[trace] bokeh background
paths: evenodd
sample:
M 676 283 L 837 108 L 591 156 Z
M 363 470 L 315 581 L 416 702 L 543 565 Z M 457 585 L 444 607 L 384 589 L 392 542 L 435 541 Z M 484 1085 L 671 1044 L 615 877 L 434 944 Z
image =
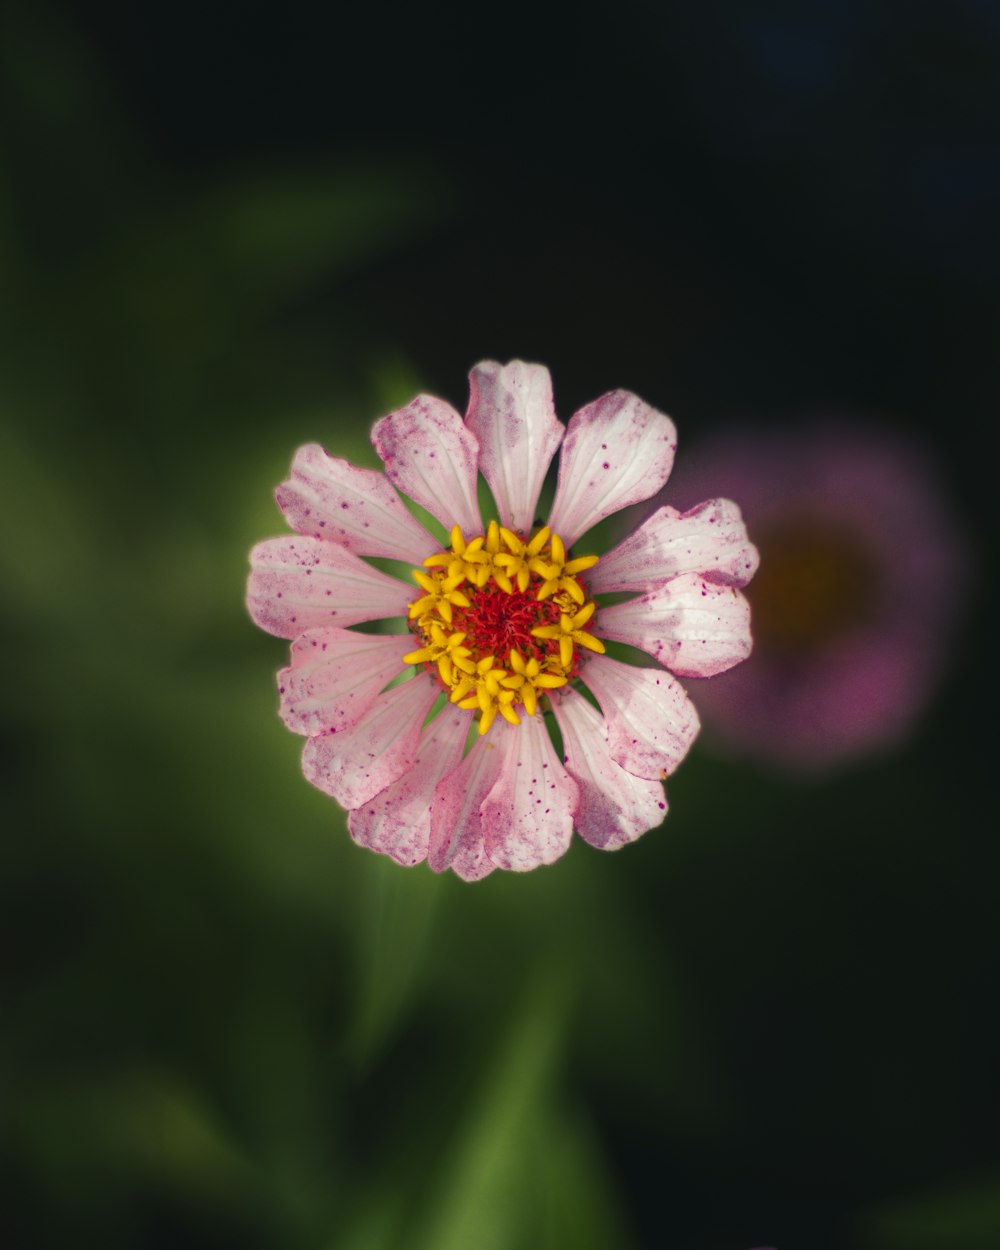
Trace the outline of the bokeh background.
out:
M 14 1250 L 87 1246 L 199 1250 L 647 1250 L 994 1250 L 1000 1242 L 994 716 L 995 597 L 988 544 L 996 487 L 988 436 L 997 414 L 1000 10 L 993 4 L 626 3 L 558 12 L 516 2 L 494 9 L 451 3 L 394 8 L 12 1 L 0 17 L 0 567 L 3 582 L 0 1239 Z M 300 778 L 297 741 L 277 721 L 273 678 L 285 645 L 253 629 L 242 608 L 247 549 L 282 528 L 271 494 L 301 441 L 374 465 L 366 434 L 373 419 L 423 388 L 465 407 L 465 372 L 479 358 L 519 356 L 551 367 L 560 414 L 622 385 L 676 418 L 682 460 L 722 429 L 792 431 L 811 413 L 837 414 L 922 444 L 968 563 L 940 680 L 903 742 L 807 776 L 727 751 L 708 729 L 671 784 L 665 825 L 614 856 L 578 844 L 556 867 L 472 885 L 398 867 L 352 845 L 337 808 Z

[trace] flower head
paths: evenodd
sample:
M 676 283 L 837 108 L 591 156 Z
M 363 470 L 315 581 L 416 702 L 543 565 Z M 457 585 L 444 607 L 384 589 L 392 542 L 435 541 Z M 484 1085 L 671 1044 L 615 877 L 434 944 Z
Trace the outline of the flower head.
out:
M 912 440 L 870 423 L 829 418 L 780 431 L 744 430 L 720 436 L 688 457 L 673 486 L 680 499 L 695 498 L 706 481 L 738 493 L 764 561 L 749 594 L 754 610 L 755 646 L 752 660 L 721 680 L 692 688 L 693 697 L 718 738 L 734 750 L 812 774 L 902 741 L 925 707 L 941 671 L 966 580 L 967 555 L 932 465 Z
M 659 491 L 671 471 L 676 442 L 672 421 L 627 392 L 613 391 L 576 412 L 565 429 L 555 416 L 548 370 L 516 361 L 504 366 L 484 361 L 470 373 L 471 397 L 465 420 L 445 402 L 425 394 L 377 422 L 371 436 L 386 473 L 354 467 L 313 445 L 300 449 L 276 500 L 296 535 L 264 541 L 252 551 L 247 606 L 260 627 L 292 641 L 291 664 L 278 675 L 282 717 L 290 729 L 306 736 L 302 767 L 308 780 L 346 807 L 354 840 L 408 865 L 421 861 L 475 880 L 498 868 L 526 871 L 565 853 L 574 827 L 593 846 L 615 849 L 660 823 L 667 806 L 661 781 L 679 765 L 698 731 L 698 716 L 673 673 L 708 676 L 730 668 L 750 651 L 748 607 L 740 592 L 758 563 L 735 505 L 717 499 L 682 514 L 667 505 L 601 558 L 576 544 L 598 521 Z M 556 495 L 546 521 L 535 517 L 543 480 L 561 445 Z M 659 662 L 640 668 L 607 655 L 608 640 L 639 647 Z M 443 544 L 411 515 L 397 490 L 428 511 L 449 536 Z M 392 557 L 412 565 L 409 583 L 376 570 L 365 557 Z M 478 473 L 485 477 L 499 514 L 483 522 L 478 501 Z M 366 633 L 353 627 L 376 621 L 399 621 L 396 633 Z M 564 748 L 557 754 L 548 728 L 554 717 Z

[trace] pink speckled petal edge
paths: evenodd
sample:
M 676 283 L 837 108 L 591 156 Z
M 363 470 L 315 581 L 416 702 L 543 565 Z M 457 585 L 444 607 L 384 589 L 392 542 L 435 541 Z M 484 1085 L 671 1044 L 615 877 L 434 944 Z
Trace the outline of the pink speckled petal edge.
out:
M 751 653 L 750 615 L 749 604 L 740 590 L 706 581 L 700 574 L 685 574 L 638 598 L 602 609 L 600 617 L 601 636 L 641 648 L 680 676 L 709 677 L 727 671 Z
M 332 624 L 344 627 L 373 620 L 406 615 L 414 591 L 402 582 L 379 572 L 338 544 L 299 535 L 266 540 L 256 545 L 250 554 L 251 569 L 247 591 L 247 606 L 253 622 L 271 634 L 290 639 L 313 627 Z
M 565 433 L 555 414 L 550 374 L 543 366 L 514 361 L 504 366 L 492 361 L 483 361 L 470 371 L 470 400 L 466 423 L 478 440 L 480 448 L 480 467 L 493 493 L 503 525 L 526 534 L 531 530 L 539 495 L 548 467 Z
M 600 520 L 626 506 L 649 498 L 664 485 L 672 469 L 676 447 L 676 430 L 671 420 L 630 393 L 618 389 L 581 408 L 569 422 L 561 453 L 557 491 L 549 523 L 568 547 Z
M 342 732 L 355 724 L 390 681 L 404 669 L 403 658 L 412 643 L 412 635 L 371 635 L 332 626 L 307 631 L 294 641 L 291 650 L 291 666 L 278 673 L 281 717 L 290 731 L 311 736 L 329 730 Z
M 413 766 L 391 785 L 348 815 L 348 829 L 356 842 L 374 851 L 388 855 L 399 863 L 410 866 L 426 859 L 430 840 L 432 803 L 435 787 L 444 775 L 454 769 L 461 759 L 470 724 L 469 712 L 447 705 L 421 734 Z
M 467 536 L 478 534 L 483 529 L 477 500 L 478 442 L 457 411 L 444 401 L 428 395 L 419 395 L 407 405 L 379 420 L 372 430 L 372 443 L 385 464 L 387 477 L 402 492 L 425 508 L 449 530 L 456 522 Z
M 465 880 L 478 880 L 492 872 L 495 866 L 486 854 L 481 816 L 481 806 L 498 778 L 503 762 L 503 754 L 489 736 L 477 740 L 466 757 L 439 781 L 434 792 L 431 815 L 431 834 L 428 855 L 429 866 L 438 873 L 450 868 Z
M 357 555 L 394 558 L 418 564 L 431 552 L 438 548 L 438 543 L 410 513 L 384 475 L 378 471 L 355 467 L 345 460 L 331 457 L 317 444 L 309 444 L 299 449 L 294 458 L 290 478 L 276 489 L 276 499 L 289 525 L 299 533 L 339 543 Z
M 361 806 L 398 779 L 414 764 L 422 723 L 441 688 L 424 672 L 379 695 L 356 724 L 344 732 L 323 734 L 309 739 L 303 748 L 302 761 L 303 773 L 310 782 L 349 810 Z
M 664 670 L 631 666 L 604 656 L 597 656 L 587 664 L 581 676 L 599 702 L 607 725 L 609 752 L 615 762 L 638 777 L 656 781 L 673 772 L 686 755 L 700 728 L 697 712 L 679 682 Z
M 667 805 L 662 782 L 633 776 L 611 759 L 605 723 L 599 713 L 582 697 L 571 689 L 552 701 L 563 737 L 566 769 L 578 785 L 580 797 L 574 819 L 575 827 L 582 838 L 599 849 L 613 850 L 635 840 L 648 830 L 659 825 L 666 815 Z
M 594 593 L 647 590 L 658 584 L 685 573 L 698 573 L 709 581 L 736 586 L 748 584 L 759 564 L 758 552 L 748 538 L 740 509 L 728 499 L 712 499 L 682 514 L 672 507 L 661 507 L 615 547 L 604 555 L 588 577 L 589 588 Z
M 572 837 L 573 816 L 579 797 L 577 786 L 558 759 L 542 717 L 523 717 L 519 726 L 498 724 L 492 732 L 496 746 L 505 759 L 500 774 L 480 808 L 486 853 L 498 868 L 515 871 L 527 871 L 555 861 L 567 851 Z

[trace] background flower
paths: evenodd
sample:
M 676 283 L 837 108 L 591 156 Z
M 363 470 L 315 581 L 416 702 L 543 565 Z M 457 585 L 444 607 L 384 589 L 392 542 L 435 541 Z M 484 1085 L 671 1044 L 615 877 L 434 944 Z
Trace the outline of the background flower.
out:
M 705 482 L 718 480 L 745 503 L 753 534 L 763 550 L 767 567 L 751 595 L 755 610 L 755 652 L 752 665 L 721 682 L 693 687 L 691 692 L 721 741 L 750 755 L 813 771 L 900 743 L 928 704 L 952 655 L 967 590 L 968 553 L 936 469 L 918 441 L 878 424 L 831 417 L 777 428 L 740 428 L 706 442 L 690 458 L 674 488 L 680 499 L 694 499 Z

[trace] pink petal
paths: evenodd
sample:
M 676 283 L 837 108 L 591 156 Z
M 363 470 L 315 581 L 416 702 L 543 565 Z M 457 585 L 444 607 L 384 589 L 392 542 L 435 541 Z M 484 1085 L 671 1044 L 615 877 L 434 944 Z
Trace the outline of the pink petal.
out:
M 626 506 L 647 499 L 664 485 L 672 468 L 676 446 L 676 430 L 671 420 L 628 392 L 615 390 L 577 411 L 568 424 L 561 454 L 557 491 L 549 523 L 554 532 L 560 534 L 567 548 L 601 519 Z
M 269 539 L 254 546 L 250 556 L 252 570 L 248 583 L 247 604 L 251 617 L 261 628 L 280 637 L 293 638 L 307 629 L 331 623 L 344 626 L 391 617 L 406 616 L 408 605 L 416 595 L 412 588 L 376 570 L 338 544 L 300 536 Z
M 679 682 L 664 670 L 638 667 L 618 662 L 606 656 L 597 656 L 588 663 L 582 674 L 584 680 L 599 702 L 607 725 L 610 757 L 629 772 L 646 779 L 657 780 L 669 775 L 682 761 L 700 728 L 697 712 Z
M 460 762 L 471 722 L 467 712 L 447 703 L 440 713 L 421 734 L 413 766 L 392 784 L 348 814 L 348 827 L 353 838 L 360 844 L 387 855 L 403 865 L 413 865 L 427 858 L 431 828 L 431 814 L 434 791 L 440 779 Z
M 578 833 L 595 847 L 607 850 L 617 849 L 660 824 L 666 813 L 666 798 L 661 781 L 636 777 L 618 765 L 611 757 L 605 721 L 586 699 L 569 689 L 552 703 L 563 735 L 566 768 L 578 785 L 580 798 L 573 821 Z
M 463 879 L 476 880 L 488 875 L 496 867 L 486 853 L 480 809 L 498 777 L 503 763 L 503 754 L 496 746 L 491 736 L 478 739 L 466 757 L 449 773 L 440 780 L 435 789 L 431 817 L 431 834 L 428 855 L 429 866 L 438 873 L 451 868 Z
M 685 573 L 697 573 L 710 581 L 737 586 L 747 585 L 759 565 L 759 555 L 748 538 L 740 509 L 729 500 L 715 499 L 704 502 L 684 514 L 670 507 L 661 507 L 619 544 L 601 558 L 599 563 L 587 577 L 588 586 L 593 593 L 642 590 Z
M 691 677 L 709 677 L 725 671 L 746 658 L 751 650 L 749 604 L 741 592 L 732 587 L 716 585 L 697 574 L 685 574 L 636 599 L 601 609 L 600 632 L 603 637 L 626 643 L 647 652 L 675 673 Z
M 421 394 L 404 407 L 382 418 L 372 430 L 372 443 L 385 464 L 387 477 L 402 492 L 425 508 L 449 530 L 457 523 L 466 536 L 476 535 L 483 530 L 477 498 L 478 442 L 456 411 L 443 400 Z
M 371 635 L 333 626 L 308 630 L 294 642 L 291 649 L 291 666 L 278 673 L 279 692 L 281 696 L 280 713 L 287 727 L 295 733 L 312 735 L 332 729 L 340 733 L 355 724 L 389 682 L 404 669 L 403 657 L 412 644 L 412 635 Z
M 379 695 L 353 727 L 342 732 L 331 732 L 309 739 L 303 748 L 302 765 L 305 778 L 349 810 L 359 807 L 394 782 L 414 764 L 421 728 L 433 702 L 440 693 L 440 687 L 425 672 Z
M 493 732 L 499 730 L 497 748 L 504 759 L 500 774 L 481 807 L 482 825 L 486 851 L 491 861 L 500 868 L 516 871 L 527 871 L 560 858 L 569 847 L 573 828 L 573 814 L 579 799 L 577 785 L 561 764 L 553 747 L 543 718 L 539 716 L 523 718 L 519 726 L 497 725 Z
M 291 477 L 277 488 L 276 499 L 289 525 L 299 533 L 336 542 L 358 555 L 394 558 L 418 564 L 440 545 L 409 512 L 396 492 L 381 472 L 355 467 L 345 460 L 330 457 L 317 443 L 299 448 L 293 462 Z
M 503 367 L 494 361 L 483 361 L 470 372 L 470 400 L 466 423 L 478 440 L 480 448 L 480 467 L 489 484 L 499 509 L 502 524 L 526 535 L 532 528 L 539 494 L 549 465 L 565 433 L 555 414 L 550 375 L 543 366 L 514 361 Z

